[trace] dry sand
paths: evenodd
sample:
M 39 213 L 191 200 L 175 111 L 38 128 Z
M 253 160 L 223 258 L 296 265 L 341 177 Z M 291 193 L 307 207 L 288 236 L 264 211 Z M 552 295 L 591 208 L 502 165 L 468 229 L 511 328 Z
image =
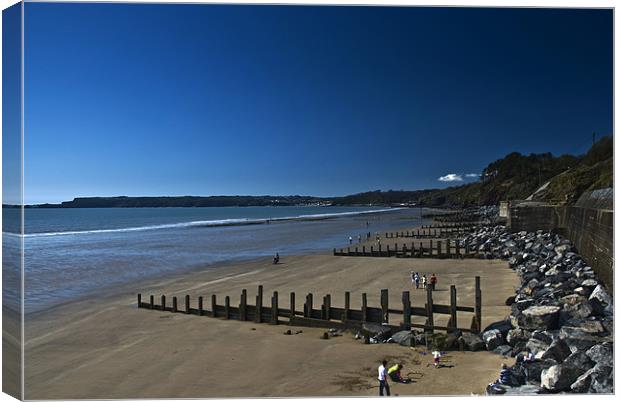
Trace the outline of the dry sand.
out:
M 482 276 L 483 325 L 503 318 L 510 312 L 504 302 L 518 284 L 518 277 L 502 261 L 407 259 L 312 255 L 291 257 L 283 256 L 281 264 L 274 266 L 268 259 L 207 269 L 177 278 L 136 285 L 122 294 L 111 297 L 73 302 L 34 316 L 26 323 L 26 399 L 227 397 L 377 395 L 376 369 L 382 359 L 405 363 L 404 373 L 415 372 L 417 380 L 411 384 L 392 384 L 392 393 L 402 395 L 466 395 L 483 393 L 486 385 L 497 377 L 503 357 L 486 352 L 449 352 L 445 359 L 446 368 L 435 369 L 427 365 L 432 359 L 421 349 L 412 349 L 393 344 L 365 345 L 350 334 L 325 340 L 319 338 L 325 330 L 251 323 L 159 312 L 136 308 L 136 293 L 174 296 L 178 296 L 182 306 L 183 295 L 204 296 L 206 302 L 211 294 L 231 296 L 231 305 L 237 305 L 242 288 L 248 289 L 248 300 L 253 302 L 258 284 L 264 285 L 264 304 L 268 305 L 272 291 L 279 291 L 282 308 L 288 308 L 288 292 L 296 291 L 299 311 L 306 293 L 314 292 L 316 309 L 324 294 L 332 294 L 332 306 L 343 307 L 344 291 L 351 291 L 352 309 L 361 306 L 361 292 L 367 292 L 369 306 L 379 306 L 380 288 L 390 289 L 390 306 L 401 308 L 401 291 L 410 289 L 414 307 L 424 304 L 424 291 L 412 289 L 409 279 L 410 270 L 438 274 L 439 281 L 434 297 L 437 303 L 447 303 L 449 299 L 448 285 L 456 284 L 459 304 L 473 306 L 474 276 Z M 472 316 L 460 313 L 459 326 L 468 327 Z M 303 333 L 290 336 L 282 334 L 289 328 Z

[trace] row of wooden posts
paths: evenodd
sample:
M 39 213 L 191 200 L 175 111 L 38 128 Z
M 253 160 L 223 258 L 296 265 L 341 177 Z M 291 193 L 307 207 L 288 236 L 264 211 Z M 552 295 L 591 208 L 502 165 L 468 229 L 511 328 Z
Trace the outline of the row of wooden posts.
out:
M 450 228 L 428 229 L 419 229 L 410 231 L 392 232 L 385 232 L 385 238 L 439 238 L 443 237 L 448 236 L 456 237 L 464 235 L 473 231 L 473 227 L 460 227 L 456 228 Z
M 333 252 L 333 256 L 372 257 L 388 257 L 411 258 L 478 258 L 480 255 L 476 247 L 471 247 L 467 241 L 462 247 L 459 240 L 452 241 L 446 238 L 445 242 L 441 240 L 434 241 L 430 240 L 428 247 L 424 247 L 422 241 L 417 248 L 415 242 L 411 242 L 410 247 L 405 243 L 399 246 L 396 242 L 391 248 L 388 244 L 385 248 L 380 243 L 377 247 L 371 246 L 367 249 L 366 246 L 358 247 L 347 247 L 346 250 L 342 248 L 338 250 L 334 247 Z
M 137 295 L 137 308 L 201 316 L 271 324 L 276 325 L 286 323 L 290 325 L 311 327 L 353 329 L 359 329 L 365 323 L 388 324 L 391 315 L 402 316 L 402 321 L 397 326 L 389 324 L 392 328 L 403 329 L 421 328 L 428 332 L 436 330 L 452 331 L 457 330 L 479 333 L 481 326 L 481 299 L 480 276 L 475 277 L 475 303 L 473 307 L 457 305 L 456 288 L 453 284 L 450 288 L 450 305 L 434 304 L 433 299 L 433 291 L 429 286 L 426 290 L 426 303 L 421 307 L 412 306 L 410 291 L 402 292 L 402 309 L 393 309 L 389 307 L 389 294 L 387 289 L 381 289 L 381 307 L 368 307 L 367 293 L 362 293 L 361 309 L 357 310 L 350 307 L 350 292 L 345 292 L 343 308 L 332 306 L 330 294 L 325 295 L 320 309 L 313 309 L 314 297 L 312 293 L 307 294 L 302 311 L 296 310 L 295 292 L 290 293 L 290 308 L 280 308 L 278 291 L 273 292 L 270 306 L 263 306 L 263 286 L 259 285 L 255 305 L 248 304 L 247 290 L 243 289 L 237 306 L 232 306 L 229 296 L 224 297 L 224 305 L 218 304 L 216 295 L 211 295 L 211 309 L 205 308 L 203 296 L 198 297 L 197 306 L 192 308 L 190 296 L 186 294 L 183 308 L 179 307 L 177 297 L 172 297 L 172 302 L 169 306 L 165 295 L 160 295 L 160 304 L 156 304 L 154 295 L 150 295 L 148 301 L 143 301 L 141 293 Z M 458 311 L 473 313 L 470 328 L 457 328 L 457 315 Z M 437 326 L 434 322 L 434 314 L 450 315 L 447 326 Z M 427 317 L 424 324 L 412 323 L 411 316 Z
M 453 228 L 466 227 L 470 227 L 479 225 L 479 221 L 462 221 L 464 222 L 445 223 L 447 222 L 436 224 L 438 223 L 427 225 L 421 225 L 420 228 L 425 229 Z

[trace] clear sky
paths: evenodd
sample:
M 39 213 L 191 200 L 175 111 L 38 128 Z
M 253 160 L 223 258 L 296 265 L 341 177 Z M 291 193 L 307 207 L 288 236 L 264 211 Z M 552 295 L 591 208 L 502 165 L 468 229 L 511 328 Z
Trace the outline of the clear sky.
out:
M 191 5 L 45 4 L 27 2 L 25 21 L 25 203 L 56 202 L 79 196 L 293 194 L 332 196 L 372 190 L 437 188 L 475 180 L 465 174 L 480 172 L 487 164 L 511 152 L 584 153 L 591 143 L 592 131 L 600 135 L 612 133 L 612 10 L 497 9 Z

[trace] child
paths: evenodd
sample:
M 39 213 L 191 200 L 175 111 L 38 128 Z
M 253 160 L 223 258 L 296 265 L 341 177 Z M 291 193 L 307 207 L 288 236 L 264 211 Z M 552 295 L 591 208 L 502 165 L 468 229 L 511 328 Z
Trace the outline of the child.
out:
M 436 369 L 438 367 L 440 359 L 441 354 L 442 353 L 438 351 L 434 351 L 432 352 L 433 358 L 433 363 Z
M 422 283 L 423 289 L 426 289 L 427 285 L 427 281 L 426 274 L 424 274 L 422 278 Z

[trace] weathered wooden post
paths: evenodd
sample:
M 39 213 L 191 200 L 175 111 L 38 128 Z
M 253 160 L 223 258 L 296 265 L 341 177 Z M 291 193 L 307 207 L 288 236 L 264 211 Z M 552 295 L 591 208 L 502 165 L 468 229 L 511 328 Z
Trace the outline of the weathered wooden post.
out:
M 185 297 L 185 309 L 186 314 L 190 314 L 190 297 L 191 296 L 187 295 Z
M 172 312 L 176 313 L 177 311 L 177 298 L 175 295 L 172 300 Z
M 422 258 L 424 254 L 424 251 L 423 244 L 424 243 L 420 242 L 419 254 L 420 258 Z
M 388 323 L 389 321 L 389 309 L 388 305 L 389 301 L 388 293 L 388 289 L 381 289 L 381 299 L 382 319 L 382 323 Z
M 429 253 L 430 257 L 434 256 L 433 255 L 433 239 L 430 240 Z
M 166 297 L 167 296 L 163 295 L 161 297 L 161 309 L 162 311 L 166 311 Z
M 382 247 L 380 243 L 378 246 L 378 256 L 381 257 L 382 255 Z
M 278 293 L 279 292 L 275 291 L 273 293 L 271 305 L 271 324 L 276 325 L 278 324 Z
M 336 248 L 333 248 L 333 255 L 336 256 L 337 252 L 336 253 Z
M 259 284 L 258 289 L 258 293 L 256 297 L 256 305 L 255 322 L 260 323 L 262 322 L 262 311 L 263 291 L 263 286 Z
M 349 318 L 350 302 L 350 292 L 348 291 L 345 292 L 344 310 L 343 314 L 342 321 L 346 323 L 346 322 Z
M 154 296 L 152 295 L 150 295 L 149 304 L 150 304 L 149 309 L 153 309 L 154 307 Z
M 326 320 L 330 320 L 331 318 L 331 295 L 329 294 L 327 294 L 325 300 L 325 308 Z
M 247 321 L 247 291 L 246 289 L 242 289 L 241 298 L 240 296 L 239 315 L 239 320 L 243 321 Z
M 226 320 L 230 319 L 230 298 L 229 296 L 225 296 L 225 310 L 224 315 Z
M 446 256 L 449 258 L 451 255 L 451 243 L 450 239 L 446 239 Z
M 355 248 L 355 256 L 359 256 L 359 253 L 357 245 Z
M 204 315 L 203 306 L 203 297 L 201 296 L 199 296 L 198 301 L 198 312 L 199 316 L 203 316 Z
M 367 295 L 366 293 L 362 293 L 362 321 L 363 323 L 367 322 Z
M 142 303 L 141 299 L 141 295 L 139 292 L 137 295 L 137 307 L 140 308 L 141 308 L 141 303 Z
M 426 290 L 427 290 L 427 301 L 426 305 L 427 319 L 427 328 L 428 332 L 433 333 L 434 329 L 433 307 L 432 289 L 429 285 Z
M 366 256 L 366 253 L 365 246 L 362 246 L 362 250 L 363 256 Z
M 217 300 L 216 295 L 212 295 L 211 298 L 212 311 L 211 316 L 213 317 L 217 317 Z
M 390 248 L 389 243 L 387 246 L 386 244 L 387 250 L 387 257 L 390 257 Z
M 457 236 L 457 239 L 455 241 L 455 249 L 457 258 L 460 258 L 461 253 L 460 246 L 460 241 Z
M 481 330 L 482 314 L 481 310 L 482 306 L 481 293 L 480 280 L 480 276 L 475 276 L 475 306 L 476 326 L 477 324 L 476 333 L 479 333 Z
M 296 293 L 292 292 L 290 294 L 290 305 L 289 322 L 293 320 L 293 318 L 295 315 L 295 294 Z
M 411 311 L 410 292 L 408 291 L 404 291 L 402 296 L 403 306 L 403 329 L 406 330 L 410 330 L 411 328 Z
M 451 317 L 449 321 L 448 327 L 454 329 L 458 328 L 457 327 L 457 308 L 456 289 L 455 285 L 451 285 L 450 288 L 450 313 Z
M 310 318 L 312 317 L 313 301 L 313 297 L 312 293 L 308 293 L 307 297 L 306 295 L 305 315 L 306 318 Z

